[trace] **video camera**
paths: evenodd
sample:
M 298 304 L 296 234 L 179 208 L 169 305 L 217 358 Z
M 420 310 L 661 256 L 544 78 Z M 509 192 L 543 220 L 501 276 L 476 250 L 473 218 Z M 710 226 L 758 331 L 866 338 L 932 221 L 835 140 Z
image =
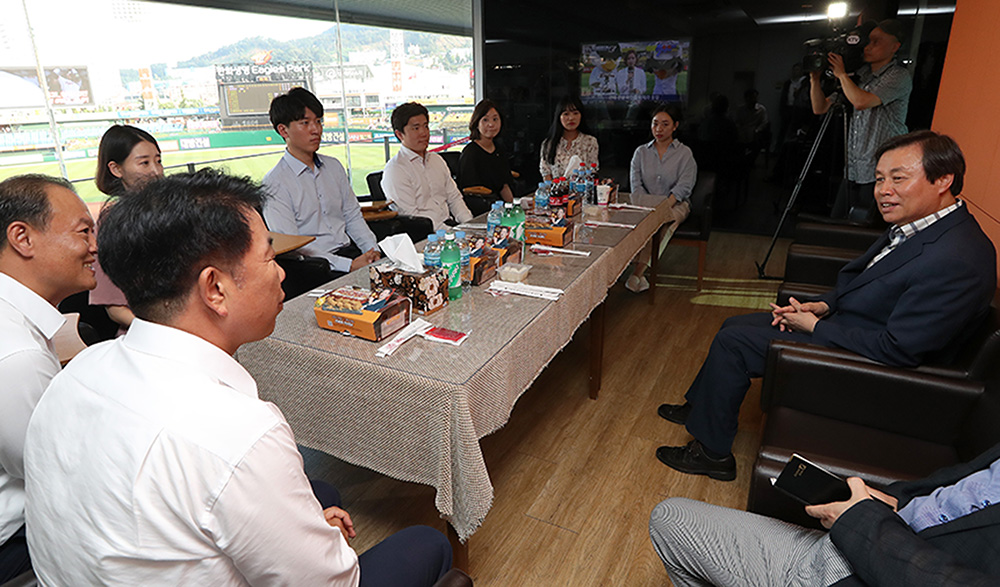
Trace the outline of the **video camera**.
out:
M 875 22 L 866 22 L 860 26 L 841 32 L 835 24 L 833 28 L 834 35 L 826 38 L 809 39 L 803 43 L 808 51 L 802 62 L 804 71 L 808 72 L 829 70 L 827 53 L 838 53 L 844 60 L 845 71 L 851 73 L 860 68 L 864 63 L 864 47 L 868 44 L 871 31 L 877 26 Z

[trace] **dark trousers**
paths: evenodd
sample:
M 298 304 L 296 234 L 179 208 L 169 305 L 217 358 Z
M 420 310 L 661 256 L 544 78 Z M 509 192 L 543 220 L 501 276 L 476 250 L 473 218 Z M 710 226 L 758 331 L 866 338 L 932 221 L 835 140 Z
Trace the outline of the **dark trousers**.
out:
M 0 547 L 0 585 L 30 570 L 31 566 L 26 540 L 25 527 L 23 526 L 5 542 Z
M 442 577 L 452 566 L 452 550 L 448 539 L 436 529 L 426 526 L 412 526 L 392 535 L 359 556 L 361 575 L 360 586 L 365 587 L 430 587 Z M 340 493 L 326 482 L 311 480 L 313 492 L 324 509 L 332 506 L 341 507 Z
M 722 454 L 730 454 L 737 430 L 739 410 L 750 384 L 750 378 L 763 376 L 767 349 L 771 340 L 777 339 L 810 342 L 811 334 L 783 332 L 771 325 L 771 313 L 755 313 L 732 317 L 726 320 L 712 342 L 708 356 L 684 398 L 693 406 L 686 424 L 687 430 L 709 450 Z

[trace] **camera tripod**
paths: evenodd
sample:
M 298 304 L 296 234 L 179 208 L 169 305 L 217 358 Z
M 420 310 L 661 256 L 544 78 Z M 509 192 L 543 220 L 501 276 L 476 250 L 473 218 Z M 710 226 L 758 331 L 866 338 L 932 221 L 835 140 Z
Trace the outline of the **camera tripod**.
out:
M 782 227 L 790 211 L 796 202 L 798 195 L 812 165 L 816 154 L 835 112 L 843 112 L 845 108 L 838 91 L 830 95 L 832 101 L 831 106 L 824 115 L 819 130 L 810 150 L 777 226 L 764 259 L 759 263 L 755 262 L 759 279 L 777 280 L 784 278 L 766 275 L 765 269 L 778 239 Z M 844 164 L 843 173 L 845 182 L 848 176 L 847 141 L 848 137 L 847 116 L 843 116 L 844 150 Z

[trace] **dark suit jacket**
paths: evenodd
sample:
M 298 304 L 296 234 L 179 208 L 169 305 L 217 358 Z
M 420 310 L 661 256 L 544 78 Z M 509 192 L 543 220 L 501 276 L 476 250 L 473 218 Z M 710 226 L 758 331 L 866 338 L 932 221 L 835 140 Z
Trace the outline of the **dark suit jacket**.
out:
M 826 346 L 843 348 L 880 362 L 900 366 L 914 366 L 930 361 L 946 361 L 954 356 L 975 323 L 986 316 L 996 285 L 996 255 L 994 247 L 964 205 L 907 240 L 866 271 L 867 264 L 888 242 L 888 231 L 865 254 L 846 265 L 839 275 L 835 289 L 819 298 L 830 306 L 831 314 L 817 324 L 811 342 Z
M 973 586 L 1000 585 L 1000 504 L 992 505 L 952 521 L 914 533 L 902 519 L 883 506 L 872 501 L 862 501 L 843 513 L 831 529 L 830 535 L 833 542 L 849 561 L 856 574 L 837 583 L 838 587 L 862 585 L 921 586 Z M 920 481 L 894 483 L 887 491 L 898 498 L 898 508 L 905 506 L 913 497 L 930 494 L 935 488 L 951 485 L 975 472 L 986 469 L 1000 458 L 1000 444 L 968 463 L 943 469 Z

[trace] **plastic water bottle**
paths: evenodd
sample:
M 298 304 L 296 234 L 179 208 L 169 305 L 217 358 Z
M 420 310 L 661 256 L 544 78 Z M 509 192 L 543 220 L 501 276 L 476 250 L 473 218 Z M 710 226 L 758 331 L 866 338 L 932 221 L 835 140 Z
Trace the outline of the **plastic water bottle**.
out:
M 587 169 L 585 163 L 581 162 L 579 168 L 576 173 L 577 177 L 578 177 L 576 185 L 576 195 L 580 202 L 584 202 L 587 188 Z
M 549 190 L 548 189 L 549 182 L 540 182 L 534 196 L 534 207 L 539 210 L 543 209 L 548 207 Z
M 471 250 L 464 231 L 455 231 L 456 241 L 460 249 L 460 269 L 462 285 L 470 285 L 472 281 L 472 275 L 470 259 L 471 257 Z
M 427 243 L 424 248 L 423 253 L 423 262 L 425 266 L 429 268 L 438 267 L 441 265 L 441 246 L 438 240 L 438 236 L 436 233 L 432 233 L 427 236 Z
M 441 265 L 446 271 L 448 275 L 448 286 L 449 300 L 456 300 L 461 298 L 462 294 L 461 263 L 461 251 L 455 240 L 455 234 L 448 233 L 445 237 L 445 242 L 441 252 Z
M 499 201 L 493 203 L 492 207 L 487 216 L 487 239 L 491 240 L 493 237 L 495 229 L 500 226 L 503 212 L 503 203 Z

